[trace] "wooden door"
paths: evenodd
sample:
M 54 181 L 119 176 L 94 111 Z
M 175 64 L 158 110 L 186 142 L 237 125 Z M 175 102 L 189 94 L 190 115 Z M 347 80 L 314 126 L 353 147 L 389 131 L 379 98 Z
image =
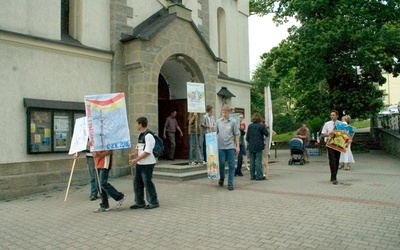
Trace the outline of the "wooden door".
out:
M 189 149 L 188 123 L 187 121 L 188 117 L 187 108 L 187 99 L 171 100 L 162 100 L 160 99 L 158 103 L 159 115 L 159 134 L 161 138 L 162 138 L 165 121 L 170 114 L 173 110 L 172 109 L 176 110 L 177 114 L 176 118 L 179 126 L 183 133 L 183 137 L 180 136 L 179 132 L 177 132 L 176 137 L 176 142 L 175 159 L 188 159 Z M 165 146 L 164 157 L 161 158 L 166 158 L 168 148 L 168 144 L 164 139 Z

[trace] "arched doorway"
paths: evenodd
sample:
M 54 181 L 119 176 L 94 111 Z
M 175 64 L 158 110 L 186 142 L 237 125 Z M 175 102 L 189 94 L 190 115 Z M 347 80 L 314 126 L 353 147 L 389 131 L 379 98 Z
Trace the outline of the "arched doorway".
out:
M 173 110 L 177 110 L 177 120 L 179 125 L 183 132 L 184 136 L 180 137 L 178 133 L 176 136 L 176 143 L 177 145 L 175 153 L 175 159 L 188 159 L 189 145 L 188 128 L 187 119 L 188 115 L 187 110 L 187 99 L 186 82 L 200 82 L 204 83 L 204 78 L 195 61 L 191 58 L 182 54 L 176 54 L 169 57 L 162 66 L 159 74 L 158 85 L 158 95 L 159 133 L 162 137 L 166 117 L 168 117 Z

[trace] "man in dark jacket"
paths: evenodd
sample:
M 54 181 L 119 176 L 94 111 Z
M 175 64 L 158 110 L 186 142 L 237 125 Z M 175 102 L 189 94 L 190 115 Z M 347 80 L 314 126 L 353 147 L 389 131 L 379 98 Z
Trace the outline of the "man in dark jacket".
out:
M 259 113 L 255 113 L 252 117 L 251 122 L 252 122 L 248 127 L 246 137 L 246 141 L 247 141 L 250 154 L 250 172 L 251 180 L 264 180 L 267 178 L 263 175 L 262 166 L 262 156 L 263 150 L 265 146 L 264 141 L 264 136 L 268 137 L 269 133 L 266 127 L 261 123 L 262 119 L 261 115 Z

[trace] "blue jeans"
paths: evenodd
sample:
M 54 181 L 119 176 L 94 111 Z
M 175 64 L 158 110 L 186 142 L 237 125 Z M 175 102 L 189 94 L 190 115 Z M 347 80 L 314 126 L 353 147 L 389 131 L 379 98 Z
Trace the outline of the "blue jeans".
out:
M 262 155 L 263 151 L 258 151 L 260 152 L 250 152 L 250 175 L 251 179 L 261 179 L 263 178 L 262 161 Z
M 152 181 L 152 177 L 155 164 L 145 165 L 141 165 L 137 164 L 135 168 L 134 183 L 135 203 L 139 205 L 143 205 L 145 204 L 144 195 L 144 189 L 146 189 L 146 199 L 148 203 L 154 205 L 158 205 L 159 203 L 155 186 L 153 182 Z
M 86 156 L 88 169 L 89 170 L 90 178 L 90 183 L 91 189 L 90 196 L 92 196 L 97 197 L 98 191 L 98 185 L 97 178 L 95 170 L 94 161 L 94 159 L 95 158 Z
M 195 161 L 195 157 L 198 162 L 203 162 L 204 160 L 200 144 L 200 136 L 201 135 L 197 134 L 197 143 L 196 140 L 196 135 L 194 134 L 190 134 L 189 137 L 190 148 L 189 153 L 189 162 L 193 162 Z M 197 152 L 197 158 L 196 155 L 196 150 Z M 196 146 L 197 144 L 197 148 Z
M 100 197 L 101 195 L 102 205 L 105 207 L 109 207 L 108 196 L 112 197 L 114 200 L 118 201 L 124 198 L 124 194 L 118 191 L 109 183 L 108 184 L 109 169 L 98 169 L 98 170 L 100 181 L 102 191 Z
M 233 186 L 234 175 L 235 171 L 235 149 L 218 149 L 219 163 L 220 177 L 221 181 L 225 179 L 225 162 L 227 162 L 229 167 L 228 182 L 228 186 Z

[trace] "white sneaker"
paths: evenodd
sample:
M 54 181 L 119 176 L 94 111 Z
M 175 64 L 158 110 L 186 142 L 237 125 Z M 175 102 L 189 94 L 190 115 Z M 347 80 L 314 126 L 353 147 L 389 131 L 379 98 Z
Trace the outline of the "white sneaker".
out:
M 110 208 L 108 207 L 104 207 L 100 205 L 98 205 L 100 206 L 96 209 L 92 211 L 96 213 L 99 212 L 106 212 L 110 210 Z
M 189 165 L 195 165 L 195 162 L 189 162 Z
M 119 209 L 122 205 L 125 199 L 125 195 L 123 198 L 118 201 L 117 200 L 116 209 Z

